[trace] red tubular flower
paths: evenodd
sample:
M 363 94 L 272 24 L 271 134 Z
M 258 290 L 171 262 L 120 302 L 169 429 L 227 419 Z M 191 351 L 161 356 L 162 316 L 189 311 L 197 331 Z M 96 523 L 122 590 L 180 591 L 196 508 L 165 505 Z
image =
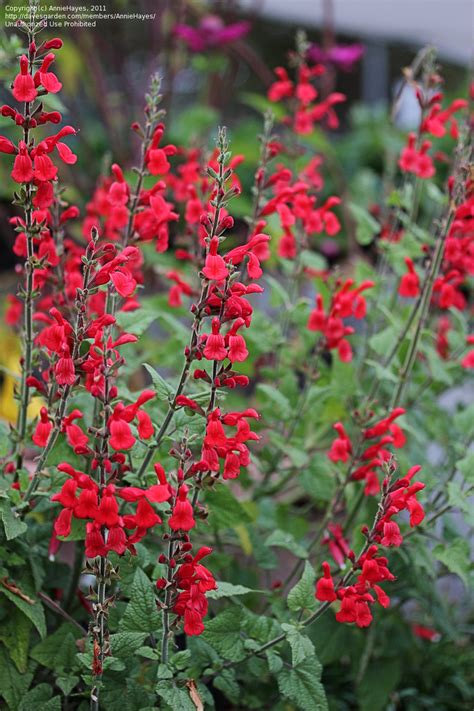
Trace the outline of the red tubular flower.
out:
M 53 163 L 49 156 L 42 152 L 37 150 L 34 156 L 34 178 L 38 181 L 42 181 L 47 182 L 55 179 L 57 175 L 58 169 Z
M 96 516 L 95 517 L 96 522 L 106 526 L 108 528 L 115 526 L 119 523 L 118 507 L 118 503 L 113 492 L 108 490 L 108 486 L 101 498 Z
M 56 382 L 60 385 L 73 385 L 75 381 L 76 377 L 73 359 L 71 358 L 68 346 L 64 346 L 62 349 L 62 354 L 55 367 Z
M 58 93 L 62 87 L 61 83 L 53 72 L 48 72 L 48 68 L 55 61 L 55 55 L 52 53 L 48 53 L 44 58 L 42 64 L 34 76 L 34 82 L 35 88 L 41 84 L 48 93 Z
M 195 525 L 195 520 L 193 514 L 193 508 L 191 504 L 187 499 L 189 488 L 184 484 L 180 486 L 178 493 L 178 497 L 173 508 L 172 516 L 169 519 L 168 523 L 171 529 L 175 530 L 190 531 Z
M 14 144 L 8 139 L 2 136 L 0 136 L 0 152 L 3 153 L 10 154 L 14 154 L 18 151 L 17 150 Z
M 337 423 L 332 426 L 339 433 L 339 437 L 334 440 L 329 451 L 327 456 L 331 461 L 336 462 L 340 461 L 347 462 L 350 457 L 352 450 L 352 445 L 350 440 L 346 433 L 342 423 Z
M 209 248 L 209 252 L 206 257 L 203 273 L 206 278 L 212 281 L 222 281 L 227 278 L 229 273 L 224 260 L 217 252 L 219 244 L 219 239 L 216 237 L 212 237 Z
M 94 523 L 88 523 L 86 528 L 85 551 L 86 558 L 94 558 L 98 556 L 105 556 L 107 553 L 107 548 L 102 534 L 98 525 Z
M 30 156 L 27 150 L 26 144 L 22 141 L 19 142 L 19 152 L 15 159 L 13 169 L 11 173 L 11 176 L 14 181 L 18 183 L 29 183 L 33 178 L 33 164 Z
M 56 519 L 54 525 L 54 531 L 57 536 L 67 537 L 71 533 L 72 510 L 65 507 L 60 513 Z
M 225 347 L 225 342 L 224 338 L 220 333 L 220 321 L 216 316 L 212 321 L 212 333 L 207 336 L 206 343 L 203 353 L 204 357 L 209 360 L 223 361 L 227 356 L 227 351 Z
M 401 296 L 414 298 L 420 295 L 420 279 L 414 267 L 413 260 L 406 256 L 405 262 L 409 272 L 402 276 L 399 287 L 398 292 Z
M 335 592 L 334 583 L 330 571 L 330 567 L 327 562 L 323 562 L 322 566 L 323 570 L 323 577 L 318 580 L 316 585 L 315 596 L 319 601 L 325 601 L 332 602 L 336 600 L 337 596 Z
M 135 517 L 136 526 L 140 529 L 149 529 L 162 522 L 161 518 L 156 513 L 153 508 L 146 499 L 140 499 L 137 506 Z
M 245 323 L 243 319 L 237 319 L 227 335 L 225 340 L 228 340 L 228 357 L 231 362 L 242 362 L 246 360 L 248 356 L 248 350 L 246 346 L 245 339 L 239 334 L 237 332 Z
M 131 431 L 130 427 L 126 421 L 121 419 L 112 419 L 109 425 L 109 429 L 111 434 L 109 441 L 111 447 L 116 450 L 128 450 L 132 448 L 136 440 Z
M 33 435 L 32 440 L 37 446 L 41 447 L 45 447 L 48 441 L 50 433 L 52 429 L 52 424 L 49 419 L 47 407 L 42 407 L 40 411 L 40 419 L 37 424 Z
M 392 521 L 388 521 L 383 524 L 383 536 L 381 540 L 381 545 L 388 547 L 391 546 L 395 546 L 397 547 L 401 545 L 403 541 L 403 537 L 401 536 L 399 527 L 396 522 Z
M 37 92 L 34 80 L 32 76 L 29 72 L 29 64 L 27 55 L 23 55 L 20 59 L 20 74 L 17 75 L 13 83 L 12 93 L 15 99 L 20 102 L 29 102 L 34 101 L 37 96 Z

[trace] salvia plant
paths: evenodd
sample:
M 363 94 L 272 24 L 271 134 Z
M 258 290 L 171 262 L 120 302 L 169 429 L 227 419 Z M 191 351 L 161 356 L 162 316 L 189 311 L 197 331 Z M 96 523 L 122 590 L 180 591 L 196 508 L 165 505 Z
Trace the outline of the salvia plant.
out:
M 436 572 L 445 569 L 467 580 L 468 543 L 442 517 L 453 508 L 464 512 L 472 484 L 473 407 L 462 402 L 449 410 L 442 392 L 463 384 L 474 363 L 473 336 L 469 334 L 470 298 L 474 265 L 474 195 L 470 162 L 469 105 L 463 98 L 446 102 L 432 50 L 421 53 L 403 77 L 417 96 L 421 120 L 394 160 L 398 178 L 371 208 L 325 192 L 325 158 L 313 146 L 322 129 L 336 129 L 342 93 L 320 93 L 324 66 L 310 61 L 302 34 L 286 68 L 277 67 L 266 105 L 248 217 L 235 222 L 232 213 L 242 191 L 238 168 L 247 156 L 231 154 L 229 134 L 220 127 L 214 150 L 168 143 L 160 100 L 160 77 L 152 77 L 142 119 L 131 126 L 141 157 L 132 171 L 113 164 L 83 208 L 69 203 L 60 175 L 63 162 L 74 171 L 78 126 L 64 125 L 60 111 L 48 109 L 50 97 L 62 91 L 53 63 L 63 41 L 45 38 L 33 3 L 29 22 L 18 23 L 26 43 L 11 81 L 11 101 L 0 109 L 12 128 L 0 140 L 2 167 L 15 181 L 14 252 L 20 261 L 18 293 L 9 296 L 6 321 L 21 337 L 22 350 L 15 390 L 17 421 L 2 430 L 0 695 L 9 709 L 199 709 L 224 708 L 327 709 L 352 707 L 349 685 L 336 682 L 353 648 L 351 679 L 362 709 L 382 708 L 369 694 L 380 671 L 385 703 L 401 677 L 389 652 L 391 635 L 404 634 L 405 649 L 450 632 L 433 613 Z M 359 246 L 352 264 L 329 268 L 317 245 L 352 227 Z M 434 441 L 441 451 L 434 462 L 428 451 Z

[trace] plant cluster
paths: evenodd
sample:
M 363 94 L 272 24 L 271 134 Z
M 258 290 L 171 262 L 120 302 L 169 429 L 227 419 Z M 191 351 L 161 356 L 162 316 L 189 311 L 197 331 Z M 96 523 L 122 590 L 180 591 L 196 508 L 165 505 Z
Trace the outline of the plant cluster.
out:
M 230 215 L 242 189 L 237 170 L 246 156 L 231 154 L 226 129 L 220 128 L 214 150 L 167 143 L 158 76 L 152 78 L 142 122 L 131 127 L 142 148 L 139 164 L 131 173 L 114 163 L 82 210 L 68 201 L 57 170 L 61 161 L 73 167 L 77 159 L 64 139 L 77 133 L 47 101 L 62 88 L 51 67 L 62 40 L 40 40 L 42 25 L 33 7 L 30 21 L 19 26 L 28 40 L 12 85 L 13 102 L 0 108 L 17 134 L 0 138 L 0 150 L 15 182 L 14 252 L 21 261 L 21 287 L 10 299 L 5 319 L 22 337 L 17 416 L 5 447 L 0 505 L 3 557 L 0 584 L 2 602 L 1 695 L 9 708 L 147 709 L 260 708 L 271 700 L 272 708 L 325 709 L 328 705 L 318 657 L 318 625 L 326 618 L 365 629 L 390 606 L 389 590 L 394 585 L 397 609 L 414 593 L 403 587 L 403 572 L 392 573 L 392 556 L 415 545 L 416 526 L 431 532 L 432 522 L 454 507 L 462 509 L 473 485 L 469 480 L 472 407 L 459 412 L 443 431 L 444 442 L 462 431 L 463 449 L 449 453 L 447 481 L 438 469 L 428 484 L 434 493 L 430 502 L 417 473 L 430 466 L 423 448 L 432 435 L 427 412 L 439 407 L 425 393 L 461 381 L 474 362 L 468 327 L 470 284 L 474 270 L 473 185 L 469 172 L 468 103 L 459 98 L 444 108 L 439 75 L 430 56 L 405 76 L 416 92 L 421 116 L 418 132 L 409 135 L 398 161 L 405 183 L 376 209 L 342 205 L 340 196 L 324 194 L 324 158 L 304 142 L 322 128 L 338 128 L 336 107 L 345 97 L 317 85 L 325 66 L 312 62 L 303 36 L 267 93 L 275 112 L 265 116 L 252 193 L 252 212 L 244 222 Z M 374 243 L 381 257 L 375 266 L 362 259 L 347 273 L 329 269 L 317 248 L 320 235 L 331 238 L 343 231 L 348 208 L 361 244 Z M 465 578 L 464 541 L 454 541 L 454 554 L 437 545 L 434 554 L 449 570 Z M 364 680 L 374 649 L 374 637 L 368 637 L 358 681 Z M 412 628 L 419 637 L 436 634 L 422 614 Z M 145 295 L 151 275 L 158 277 L 168 294 Z M 445 193 L 436 184 L 437 164 L 449 166 Z M 435 146 L 449 132 L 450 156 Z M 344 709 L 342 696 L 330 703 Z

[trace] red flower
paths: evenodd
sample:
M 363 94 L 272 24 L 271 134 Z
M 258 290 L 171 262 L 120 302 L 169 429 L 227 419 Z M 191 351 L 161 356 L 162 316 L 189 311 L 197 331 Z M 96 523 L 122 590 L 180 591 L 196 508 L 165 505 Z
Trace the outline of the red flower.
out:
M 419 277 L 415 270 L 412 258 L 406 257 L 405 262 L 409 272 L 402 276 L 398 291 L 399 294 L 404 297 L 417 297 L 420 293 L 420 282 Z
M 220 321 L 216 316 L 212 321 L 212 333 L 207 336 L 206 343 L 203 352 L 204 357 L 209 360 L 223 361 L 227 356 L 227 351 L 225 347 L 225 341 L 223 336 L 219 333 L 220 329 Z
M 42 64 L 34 76 L 34 83 L 36 87 L 41 84 L 48 93 L 57 93 L 61 90 L 62 86 L 54 73 L 46 71 L 55 59 L 55 55 L 52 53 L 48 53 L 44 58 Z
M 325 601 L 332 602 L 336 600 L 337 596 L 335 592 L 334 583 L 330 571 L 330 565 L 325 561 L 322 565 L 323 571 L 323 577 L 318 580 L 316 586 L 315 597 L 320 601 Z
M 203 273 L 206 278 L 213 281 L 221 281 L 227 278 L 229 273 L 226 266 L 224 259 L 219 255 L 217 253 L 219 243 L 219 239 L 217 237 L 213 237 L 210 243 L 209 252 L 206 257 Z
M 13 169 L 11 173 L 11 176 L 14 181 L 20 183 L 29 183 L 33 178 L 33 164 L 30 156 L 28 153 L 26 145 L 23 141 L 20 141 L 19 148 L 19 152 L 15 159 Z
M 37 424 L 33 435 L 32 440 L 37 446 L 41 447 L 45 447 L 48 441 L 50 433 L 52 429 L 52 424 L 49 420 L 48 411 L 46 407 L 42 407 L 40 411 L 40 419 Z
M 86 558 L 94 558 L 98 556 L 105 556 L 107 553 L 107 548 L 102 534 L 99 527 L 94 523 L 88 523 L 86 528 L 85 551 Z
M 28 58 L 25 54 L 20 59 L 20 74 L 17 75 L 13 83 L 13 87 L 12 92 L 15 99 L 20 102 L 31 102 L 36 98 L 37 94 L 33 77 L 29 72 L 28 62 Z
M 111 447 L 116 450 L 128 450 L 132 448 L 136 440 L 131 431 L 130 427 L 126 421 L 121 419 L 112 419 L 109 425 L 109 428 L 111 435 L 109 442 Z
M 185 484 L 180 486 L 178 493 L 178 497 L 174 506 L 172 515 L 169 519 L 168 524 L 174 530 L 179 530 L 188 531 L 195 526 L 195 520 L 193 514 L 193 508 L 190 502 L 187 500 L 188 488 Z
M 66 345 L 62 350 L 63 354 L 58 360 L 55 369 L 56 382 L 60 385 L 73 385 L 75 381 L 76 377 L 73 359 L 70 357 L 69 349 Z

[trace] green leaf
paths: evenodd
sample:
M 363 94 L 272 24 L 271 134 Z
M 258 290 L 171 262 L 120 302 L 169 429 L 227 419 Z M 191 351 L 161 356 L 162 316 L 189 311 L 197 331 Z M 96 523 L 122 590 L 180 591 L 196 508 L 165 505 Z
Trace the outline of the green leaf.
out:
M 79 683 L 80 679 L 79 677 L 74 675 L 59 677 L 56 678 L 56 684 L 59 688 L 63 692 L 64 696 L 68 696 L 78 683 Z
M 322 255 L 317 253 L 310 250 L 303 250 L 300 254 L 300 260 L 303 266 L 312 269 L 316 271 L 324 271 L 327 267 L 327 261 Z
M 0 516 L 1 516 L 7 540 L 11 540 L 24 533 L 28 527 L 26 523 L 20 519 L 18 515 L 13 512 L 10 501 L 9 499 L 4 499 L 0 501 Z
M 369 666 L 357 690 L 357 695 L 360 706 L 360 711 L 381 711 L 388 708 L 391 692 L 396 689 L 401 675 L 401 670 L 400 661 L 391 659 L 393 660 L 378 660 Z
M 289 591 L 287 600 L 288 608 L 294 612 L 302 610 L 312 610 L 316 608 L 315 589 L 315 573 L 310 563 L 306 561 L 302 576 L 298 583 Z
M 29 670 L 25 673 L 20 673 L 8 657 L 6 650 L 0 647 L 0 694 L 12 710 L 18 709 L 20 703 L 27 691 L 33 679 L 34 666 L 30 666 Z
M 245 656 L 243 640 L 241 634 L 242 612 L 240 608 L 233 606 L 226 609 L 214 618 L 206 622 L 206 628 L 201 637 L 210 644 L 213 649 L 226 659 L 237 662 L 242 660 Z
M 149 306 L 143 306 L 138 310 L 126 312 L 121 310 L 116 317 L 118 326 L 128 333 L 138 336 L 141 336 L 146 331 L 153 321 L 157 319 L 159 315 L 156 309 Z
M 372 216 L 369 212 L 359 205 L 350 202 L 348 206 L 356 223 L 356 238 L 360 245 L 367 245 L 371 243 L 380 229 L 379 223 Z
M 433 548 L 433 554 L 435 558 L 444 564 L 449 571 L 459 576 L 468 588 L 468 574 L 471 567 L 470 558 L 470 550 L 469 541 L 459 538 L 454 541 L 447 544 L 439 544 Z
M 370 347 L 379 355 L 386 355 L 395 342 L 397 334 L 397 329 L 393 326 L 389 326 L 373 335 L 369 340 Z
M 18 608 L 14 607 L 9 610 L 5 608 L 7 615 L 7 621 L 2 622 L 0 629 L 0 640 L 4 643 L 8 650 L 11 658 L 20 673 L 25 673 L 27 668 L 30 638 L 32 623 Z
M 69 669 L 73 666 L 77 652 L 76 641 L 77 635 L 73 634 L 71 625 L 63 624 L 57 631 L 50 635 L 31 650 L 31 657 L 45 667 L 55 671 Z
M 284 667 L 280 672 L 277 678 L 278 686 L 281 694 L 287 698 L 303 711 L 327 711 L 328 707 L 324 688 L 319 680 L 321 675 L 321 665 L 315 656 L 307 659 L 300 664 L 290 669 Z
M 191 699 L 188 691 L 184 688 L 180 688 L 172 681 L 163 680 L 159 682 L 155 689 L 157 693 L 171 711 L 196 711 L 196 707 Z
M 143 366 L 148 372 L 152 379 L 153 386 L 157 393 L 159 399 L 164 400 L 169 400 L 169 397 L 174 394 L 174 390 L 150 364 L 144 362 Z
M 46 711 L 61 711 L 61 700 L 59 696 L 54 696 L 50 684 L 43 683 L 36 686 L 23 697 L 18 707 L 17 706 L 18 711 L 38 711 L 38 709 Z
M 131 590 L 130 601 L 127 606 L 123 617 L 120 623 L 120 631 L 145 632 L 150 633 L 157 630 L 161 625 L 161 620 L 157 609 L 155 597 L 153 590 L 153 584 L 141 568 L 138 568 L 134 576 L 133 584 Z
M 275 387 L 266 383 L 257 383 L 257 389 L 265 395 L 276 408 L 276 413 L 281 417 L 286 419 L 291 411 L 291 407 L 288 398 L 284 395 Z
M 212 590 L 207 593 L 206 596 L 209 599 L 219 599 L 227 597 L 237 596 L 244 595 L 250 593 L 259 593 L 263 591 L 257 590 L 253 590 L 244 586 L 240 585 L 234 585 L 230 583 L 226 582 L 221 582 L 217 581 L 217 590 Z
M 237 705 L 240 700 L 240 687 L 236 680 L 235 673 L 232 669 L 224 669 L 220 671 L 218 676 L 213 680 L 213 686 L 221 691 L 233 704 Z
M 119 632 L 110 636 L 111 652 L 114 657 L 127 659 L 137 651 L 142 645 L 147 636 L 147 632 Z
M 456 481 L 451 481 L 447 483 L 448 495 L 448 500 L 450 505 L 462 511 L 467 514 L 466 520 L 468 521 L 469 525 L 474 525 L 473 515 L 473 511 L 469 501 L 470 496 L 462 491 L 460 484 Z
M 269 537 L 265 541 L 265 545 L 279 547 L 289 550 L 296 556 L 300 558 L 308 558 L 308 553 L 302 545 L 297 542 L 295 538 L 291 533 L 277 529 L 271 533 Z
M 0 423 L 0 457 L 4 457 L 8 454 L 10 443 L 10 429 L 5 421 L 1 420 Z
M 239 501 L 235 498 L 229 488 L 218 484 L 215 488 L 206 492 L 205 498 L 206 502 L 209 506 L 209 523 L 217 530 L 234 527 L 251 521 L 250 516 Z
M 292 653 L 292 662 L 293 666 L 297 666 L 308 658 L 315 656 L 315 650 L 313 644 L 309 638 L 300 632 L 296 626 L 284 623 L 286 624 L 282 624 L 282 628 L 290 645 Z
M 463 459 L 459 460 L 456 464 L 457 469 L 463 476 L 466 481 L 470 483 L 474 483 L 474 452 L 469 452 Z
M 0 584 L 0 593 L 4 594 L 19 609 L 34 625 L 42 638 L 46 636 L 46 622 L 43 608 L 39 600 L 35 600 L 31 603 L 27 601 L 7 588 L 2 584 Z

